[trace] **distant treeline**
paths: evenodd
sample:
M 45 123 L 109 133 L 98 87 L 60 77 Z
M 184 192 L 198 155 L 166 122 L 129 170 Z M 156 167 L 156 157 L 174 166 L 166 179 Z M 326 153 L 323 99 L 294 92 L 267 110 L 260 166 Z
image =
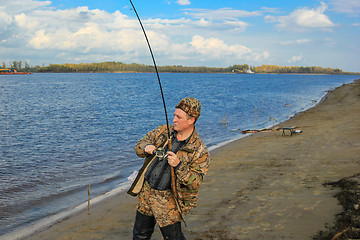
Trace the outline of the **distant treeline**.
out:
M 120 62 L 103 62 L 101 63 L 91 63 L 69 64 L 51 64 L 48 66 L 37 69 L 37 72 L 96 72 L 100 73 L 111 72 L 155 72 L 154 66 L 150 65 L 138 64 L 135 63 L 127 64 Z M 179 65 L 173 66 L 158 66 L 158 71 L 161 72 L 201 73 L 222 73 L 231 72 L 231 69 L 227 68 L 221 68 L 199 67 L 188 67 Z
M 287 66 L 266 65 L 263 65 L 258 67 L 254 67 L 253 71 L 257 73 L 299 73 L 320 74 L 341 74 L 344 72 L 340 69 L 336 68 L 337 69 L 330 68 L 326 68 L 314 66 L 310 67 Z
M 41 66 L 37 65 L 32 67 L 25 61 L 24 66 L 21 61 L 14 61 L 7 66 L 4 61 L 2 67 L 5 68 L 15 69 L 18 71 L 45 72 L 61 73 L 80 72 L 94 72 L 98 73 L 115 72 L 155 72 L 154 66 L 134 63 L 127 64 L 120 62 L 83 63 L 75 64 L 70 63 L 62 64 L 51 64 L 48 66 Z M 216 67 L 204 67 L 206 66 L 189 67 L 180 65 L 164 66 L 159 66 L 158 68 L 159 72 L 186 73 L 242 73 L 248 70 L 250 70 L 255 73 L 291 73 L 314 74 L 346 74 L 340 69 L 326 68 L 314 66 L 310 67 L 286 66 L 267 65 L 257 66 L 250 66 L 246 64 L 241 65 L 235 65 L 224 68 Z

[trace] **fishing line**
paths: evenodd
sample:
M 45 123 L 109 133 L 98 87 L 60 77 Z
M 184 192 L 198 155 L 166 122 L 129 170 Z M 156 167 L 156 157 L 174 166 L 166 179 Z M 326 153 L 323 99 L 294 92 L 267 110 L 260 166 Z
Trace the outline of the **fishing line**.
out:
M 159 74 L 154 56 L 152 50 L 151 46 L 144 28 L 140 18 L 138 14 L 134 5 L 131 0 L 129 0 L 135 13 L 137 17 L 143 32 L 149 49 L 153 62 L 155 69 L 158 81 L 163 103 L 165 115 L 168 134 L 169 140 L 170 138 L 170 132 L 168 119 L 166 106 L 163 92 Z
M 165 114 L 166 122 L 168 133 L 168 139 L 169 139 L 168 143 L 168 147 L 171 151 L 172 147 L 172 144 L 170 131 L 167 114 L 166 106 L 163 92 L 159 74 L 154 56 L 146 33 L 140 18 L 136 10 L 134 5 L 131 0 L 129 0 L 135 13 L 137 17 L 145 37 L 154 65 L 159 85 L 163 103 Z M 179 204 L 178 199 L 176 185 L 176 179 L 174 167 L 171 166 L 171 182 L 172 190 L 175 201 L 176 204 L 179 211 L 180 215 L 186 226 L 186 223 L 184 219 L 182 210 Z

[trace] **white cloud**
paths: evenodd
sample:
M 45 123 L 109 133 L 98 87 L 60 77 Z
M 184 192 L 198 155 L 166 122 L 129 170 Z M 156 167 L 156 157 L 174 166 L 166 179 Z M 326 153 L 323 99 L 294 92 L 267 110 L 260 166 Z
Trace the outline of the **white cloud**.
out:
M 332 4 L 334 8 L 332 9 L 338 12 L 352 14 L 358 16 L 360 12 L 360 0 L 329 0 L 330 4 Z
M 296 39 L 298 40 L 288 41 L 283 41 L 279 44 L 284 45 L 301 45 L 306 44 L 311 42 L 311 40 L 309 39 Z
M 194 18 L 184 18 L 184 17 L 176 19 L 162 19 L 160 18 L 143 20 L 143 23 L 147 24 L 153 29 L 161 29 L 170 35 L 174 33 L 179 34 L 179 33 L 184 34 L 180 31 L 193 32 L 197 32 L 200 28 L 209 32 L 213 30 L 216 31 L 245 31 L 249 24 L 234 17 L 234 15 L 228 15 L 224 14 L 223 16 L 218 15 L 216 19 L 205 13 L 208 10 L 202 9 L 201 14 L 185 12 L 185 14 Z M 214 10 L 210 10 L 211 13 Z
M 232 27 L 232 30 L 239 31 L 245 31 L 249 24 L 245 22 L 236 20 L 237 21 L 232 21 L 228 20 L 230 21 L 224 21 L 224 25 L 226 25 L 226 27 Z
M 142 21 L 144 25 L 147 25 L 151 27 L 151 29 L 162 29 L 185 26 L 185 25 L 189 26 L 190 25 L 196 25 L 198 24 L 194 21 L 193 21 L 190 19 L 181 18 L 177 19 L 164 19 L 158 18 L 154 19 L 150 18 Z
M 184 14 L 191 18 L 191 22 L 187 23 L 187 27 L 191 27 L 191 25 L 200 27 L 205 28 L 206 26 L 208 33 L 212 30 L 217 31 L 233 31 L 242 32 L 246 30 L 249 24 L 239 19 L 240 18 L 256 16 L 261 16 L 262 13 L 259 11 L 255 11 L 251 12 L 242 10 L 238 10 L 229 8 L 222 8 L 220 9 L 214 9 L 216 10 L 208 9 L 184 9 Z
M 208 9 L 185 9 L 185 14 L 189 15 L 194 18 L 199 19 L 221 20 L 228 19 L 234 20 L 239 18 L 256 16 L 260 16 L 263 14 L 259 11 L 255 11 L 249 12 L 251 11 L 240 10 L 229 8 L 222 8 L 220 9 L 214 9 L 216 10 Z
M 115 51 L 136 51 L 140 46 L 140 39 L 143 40 L 138 24 L 135 20 L 130 20 L 118 11 L 112 14 L 98 9 L 90 10 L 86 7 L 80 7 L 76 8 L 63 10 L 51 10 L 53 9 L 38 10 L 26 13 L 22 13 L 13 16 L 13 21 L 17 27 L 17 31 L 23 33 L 19 37 L 30 47 L 39 50 L 54 49 L 87 53 L 92 50 L 108 52 Z M 19 40 L 17 35 L 9 35 L 13 41 Z
M 16 33 L 15 26 L 17 20 L 21 20 L 20 18 L 24 16 L 24 12 L 25 13 L 32 11 L 36 9 L 40 9 L 47 6 L 52 3 L 49 1 L 45 1 L 39 2 L 41 1 L 25 0 L 14 0 L 10 1 L 2 1 L 0 8 L 0 31 L 1 37 L 6 39 L 1 39 L 6 41 L 8 37 Z
M 316 9 L 300 8 L 292 12 L 290 15 L 277 17 L 273 16 L 266 16 L 265 19 L 268 22 L 275 22 L 278 29 L 282 30 L 295 31 L 305 31 L 311 29 L 329 30 L 336 26 L 324 13 L 328 7 L 325 3 L 321 3 L 321 6 Z
M 293 63 L 298 62 L 302 60 L 303 60 L 303 55 L 301 54 L 298 56 L 293 56 L 289 61 L 288 59 L 288 63 Z
M 266 12 L 271 13 L 279 13 L 279 9 L 277 8 L 262 7 L 261 10 L 261 12 L 265 12 L 264 13 Z
M 4 9 L 10 14 L 17 14 L 22 12 L 26 12 L 37 9 L 41 9 L 41 8 L 49 6 L 51 3 L 51 1 L 46 1 L 26 0 L 12 0 L 10 1 L 5 1 L 7 2 L 2 1 L 1 3 L 2 7 L 1 6 L 0 11 Z
M 192 3 L 188 0 L 179 0 L 176 2 L 180 5 L 189 5 Z
M 337 42 L 337 41 L 331 38 L 326 38 L 322 41 L 321 45 L 323 45 L 327 47 L 332 47 L 336 46 Z
M 5 8 L 0 8 L 0 24 L 2 27 L 2 28 L 6 27 L 10 24 L 12 23 L 13 19 L 11 15 L 7 13 L 8 12 L 3 9 Z
M 251 49 L 245 46 L 239 44 L 231 45 L 226 44 L 223 40 L 216 38 L 205 38 L 196 34 L 192 39 L 190 44 L 195 50 L 198 55 L 203 59 L 214 58 L 220 60 L 226 59 L 230 59 L 233 61 L 246 60 L 257 61 L 261 59 L 267 58 L 270 54 L 268 52 L 260 53 L 253 53 Z
M 67 51 L 74 53 L 81 53 L 85 54 L 91 52 L 97 53 L 98 52 L 102 52 L 106 54 L 118 52 L 132 52 L 136 55 L 138 51 L 144 51 L 146 47 L 142 33 L 139 31 L 130 29 L 118 31 L 109 31 L 103 28 L 99 25 L 95 23 L 88 23 L 74 32 L 70 32 L 69 29 L 60 29 L 54 32 L 47 32 L 44 30 L 37 31 L 30 41 L 30 44 L 33 48 L 41 50 L 52 49 Z M 147 35 L 152 38 L 154 47 L 160 45 L 162 46 L 166 45 L 167 40 L 161 35 L 155 34 L 148 30 Z

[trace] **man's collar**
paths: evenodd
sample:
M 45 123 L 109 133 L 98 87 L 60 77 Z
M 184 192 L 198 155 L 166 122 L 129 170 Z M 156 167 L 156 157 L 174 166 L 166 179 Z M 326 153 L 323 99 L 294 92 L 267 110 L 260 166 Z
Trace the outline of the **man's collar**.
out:
M 172 134 L 175 139 L 176 139 L 180 142 L 181 142 L 185 141 L 185 143 L 189 143 L 188 142 L 194 133 L 195 131 L 195 126 L 192 132 L 189 137 L 184 140 L 182 140 L 180 141 L 177 139 L 177 131 L 173 130 L 173 134 Z

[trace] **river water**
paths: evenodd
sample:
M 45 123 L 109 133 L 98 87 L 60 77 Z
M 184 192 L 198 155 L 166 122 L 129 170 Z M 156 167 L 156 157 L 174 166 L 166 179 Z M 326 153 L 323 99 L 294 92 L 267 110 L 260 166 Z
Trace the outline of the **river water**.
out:
M 0 76 L 0 236 L 50 215 L 73 208 L 87 200 L 87 186 L 91 183 L 91 193 L 94 197 L 128 183 L 128 177 L 141 166 L 142 160 L 135 155 L 133 148 L 136 142 L 148 131 L 165 123 L 164 111 L 156 75 L 152 73 L 69 73 L 63 74 L 45 73 L 38 74 L 11 76 Z M 338 75 L 216 74 L 164 73 L 160 74 L 167 106 L 169 122 L 172 123 L 174 107 L 183 97 L 190 96 L 198 98 L 202 103 L 202 112 L 197 125 L 198 131 L 209 148 L 213 148 L 224 142 L 242 137 L 241 130 L 267 127 L 273 125 L 270 116 L 281 122 L 298 112 L 313 106 L 315 101 L 319 101 L 327 91 L 343 84 L 352 82 L 360 76 Z

